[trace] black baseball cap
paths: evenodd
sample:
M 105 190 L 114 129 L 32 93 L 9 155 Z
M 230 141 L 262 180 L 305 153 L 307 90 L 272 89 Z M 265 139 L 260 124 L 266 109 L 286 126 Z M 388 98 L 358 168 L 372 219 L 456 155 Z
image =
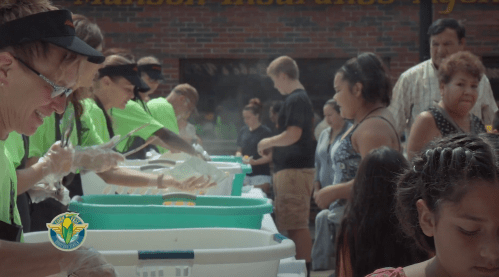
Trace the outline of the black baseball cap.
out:
M 16 45 L 29 42 L 42 41 L 47 42 L 68 50 L 87 57 L 89 62 L 100 64 L 106 59 L 101 53 L 93 48 L 76 36 L 71 13 L 69 10 L 56 10 L 38 13 L 10 21 L 0 25 L 0 48 Z
M 99 69 L 100 76 L 119 76 L 123 77 L 129 81 L 133 85 L 134 85 L 137 90 L 138 91 L 143 93 L 149 91 L 150 89 L 145 82 L 141 79 L 138 68 L 137 64 L 127 64 L 123 65 L 112 65 Z
M 144 64 L 138 66 L 140 71 L 140 72 L 144 72 L 152 79 L 157 80 L 163 82 L 167 79 L 162 75 L 162 66 L 158 64 Z

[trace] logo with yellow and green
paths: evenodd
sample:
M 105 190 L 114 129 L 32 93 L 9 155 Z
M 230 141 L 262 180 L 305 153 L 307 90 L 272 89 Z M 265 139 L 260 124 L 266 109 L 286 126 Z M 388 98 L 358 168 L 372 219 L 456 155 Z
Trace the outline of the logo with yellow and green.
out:
M 55 247 L 61 250 L 66 251 L 72 251 L 78 249 L 83 243 L 86 237 L 86 229 L 88 228 L 88 224 L 83 222 L 83 221 L 78 215 L 78 213 L 71 213 L 67 212 L 59 215 L 54 218 L 51 223 L 47 224 L 49 239 Z

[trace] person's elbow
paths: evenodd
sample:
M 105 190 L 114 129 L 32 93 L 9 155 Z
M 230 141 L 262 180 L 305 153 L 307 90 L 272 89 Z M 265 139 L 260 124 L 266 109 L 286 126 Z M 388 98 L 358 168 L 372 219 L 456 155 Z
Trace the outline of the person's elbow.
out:
M 293 126 L 287 128 L 287 138 L 291 145 L 297 142 L 298 142 L 302 135 L 302 128 L 301 128 Z

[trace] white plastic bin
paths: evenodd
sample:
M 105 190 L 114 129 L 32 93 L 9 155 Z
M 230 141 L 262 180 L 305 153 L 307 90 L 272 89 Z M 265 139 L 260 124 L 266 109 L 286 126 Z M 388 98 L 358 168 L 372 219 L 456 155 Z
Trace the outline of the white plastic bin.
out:
M 96 248 L 109 263 L 113 265 L 121 277 L 161 277 L 179 276 L 202 277 L 273 277 L 277 276 L 280 260 L 295 255 L 295 246 L 292 241 L 280 235 L 258 230 L 240 229 L 203 228 L 199 229 L 140 230 L 89 230 L 83 246 Z M 25 242 L 30 243 L 46 242 L 48 238 L 46 231 L 25 234 Z
M 152 187 L 133 187 L 121 186 L 107 183 L 94 172 L 90 172 L 81 174 L 81 178 L 83 193 L 84 195 L 119 194 L 130 194 L 153 195 L 163 194 L 175 192 L 180 192 L 181 190 L 171 188 L 165 189 L 159 189 Z M 207 195 L 230 195 L 232 183 L 230 176 L 219 183 L 218 184 L 217 189 L 208 189 Z
M 229 182 L 223 185 L 219 185 L 216 187 L 210 189 L 205 193 L 208 195 L 234 195 L 232 192 L 235 186 L 239 186 L 239 192 L 243 184 L 238 184 L 234 183 L 234 179 L 236 175 L 243 173 L 241 166 L 242 165 L 238 163 L 226 162 L 216 162 L 208 161 L 207 164 L 215 167 L 219 170 L 225 172 L 229 174 L 228 178 Z M 208 173 L 207 168 L 200 164 L 196 164 L 194 161 L 190 160 L 187 162 L 199 172 L 206 174 Z M 166 172 L 162 169 L 158 169 L 151 171 L 154 173 Z M 181 166 L 184 161 L 177 161 L 177 166 Z
M 184 180 L 190 177 L 194 177 L 202 175 L 211 177 L 213 181 L 217 182 L 216 186 L 210 188 L 191 191 L 194 194 L 217 195 L 231 195 L 234 177 L 239 172 L 242 170 L 239 164 L 235 163 L 207 163 L 198 158 L 191 157 L 188 161 L 174 162 L 170 160 L 136 160 L 128 161 L 122 166 L 129 169 L 156 174 L 164 173 L 166 175 L 171 176 L 177 180 Z M 81 175 L 82 183 L 82 187 L 84 195 L 104 194 L 136 194 L 149 195 L 162 194 L 182 191 L 174 188 L 161 189 L 142 187 L 126 187 L 107 183 L 95 173 L 90 172 Z

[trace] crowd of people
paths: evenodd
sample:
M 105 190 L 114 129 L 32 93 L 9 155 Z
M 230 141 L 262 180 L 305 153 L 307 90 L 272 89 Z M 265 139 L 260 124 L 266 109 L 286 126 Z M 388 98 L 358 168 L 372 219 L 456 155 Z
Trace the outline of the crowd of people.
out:
M 465 28 L 455 19 L 441 19 L 434 22 L 429 29 L 432 58 L 404 72 L 392 89 L 389 75 L 381 59 L 372 53 L 363 53 L 345 63 L 334 75 L 335 97 L 327 101 L 323 108 L 325 126 L 318 126 L 317 143 L 314 148 L 314 112 L 309 98 L 299 79 L 299 70 L 295 61 L 286 55 L 276 59 L 268 66 L 267 73 L 285 100 L 269 110 L 275 132 L 262 130 L 258 100 L 252 99 L 242 113 L 246 126 L 241 129 L 238 140 L 239 154 L 252 156 L 248 163 L 259 166 L 263 163 L 274 165 L 272 182 L 277 227 L 296 243 L 296 259 L 305 259 L 308 272 L 336 269 L 332 276 L 351 277 L 376 276 L 499 276 L 499 244 L 497 240 L 499 221 L 495 200 L 499 199 L 497 168 L 499 113 L 484 67 L 479 58 L 465 49 Z M 321 210 L 315 218 L 315 237 L 312 245 L 308 226 L 311 198 Z M 248 176 L 253 184 L 262 184 L 264 180 Z M 489 134 L 484 125 L 492 125 Z M 401 138 L 406 138 L 405 147 L 401 142 Z
M 363 53 L 348 61 L 332 77 L 336 94 L 323 107 L 326 127 L 315 139 L 314 111 L 306 89 L 299 80 L 299 68 L 292 58 L 283 56 L 271 61 L 266 73 L 285 101 L 272 103 L 269 111 L 264 111 L 259 99 L 251 99 L 241 112 L 245 125 L 237 134 L 238 153 L 254 170 L 244 181 L 274 195 L 276 226 L 296 244 L 296 258 L 306 260 L 307 271 L 335 268 L 335 276 L 405 276 L 409 277 L 474 276 L 499 276 L 499 135 L 499 114 L 484 67 L 477 56 L 465 50 L 465 29 L 455 19 L 439 19 L 430 26 L 431 58 L 403 73 L 392 89 L 389 75 L 381 59 L 373 53 Z M 182 152 L 203 157 L 191 145 L 200 141 L 187 120 L 195 110 L 199 97 L 198 91 L 189 84 L 179 84 L 165 97 L 149 99 L 164 78 L 160 61 L 151 55 L 138 59 L 127 49 L 108 49 L 102 54 L 104 37 L 99 27 L 83 16 L 56 8 L 47 0 L 17 0 L 0 3 L 0 269 L 5 276 L 117 276 L 114 270 L 97 251 L 83 247 L 73 252 L 58 251 L 48 243 L 23 244 L 23 233 L 47 229 L 46 224 L 68 208 L 61 196 L 83 195 L 80 171 L 93 171 L 108 183 L 125 186 L 190 189 L 215 185 L 202 177 L 179 182 L 170 176 L 143 173 L 116 166 L 127 157 L 144 159 L 148 150 Z M 314 244 L 309 229 L 310 206 L 312 198 L 322 210 L 317 216 Z M 269 127 L 262 124 L 262 114 L 268 112 L 273 125 Z M 399 140 L 402 136 L 407 138 L 406 148 Z M 484 125 L 493 125 L 488 134 Z

